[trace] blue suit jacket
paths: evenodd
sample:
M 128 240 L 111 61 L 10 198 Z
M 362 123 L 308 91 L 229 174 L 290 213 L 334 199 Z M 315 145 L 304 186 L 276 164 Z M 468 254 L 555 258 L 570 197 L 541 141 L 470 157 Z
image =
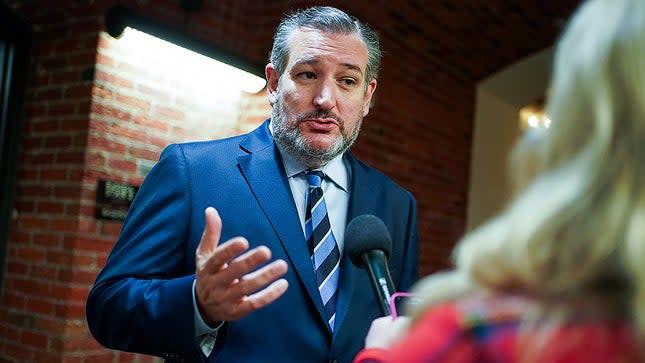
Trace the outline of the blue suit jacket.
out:
M 211 205 L 219 211 L 223 222 L 222 242 L 239 235 L 246 237 L 251 246 L 264 245 L 271 249 L 274 258 L 284 259 L 289 267 L 285 277 L 290 284 L 286 293 L 270 305 L 240 320 L 227 322 L 219 331 L 215 349 L 208 360 L 213 362 L 350 362 L 361 347 L 372 320 L 382 314 L 365 271 L 353 265 L 345 254 L 342 259 L 336 328 L 333 335 L 323 318 L 323 308 L 302 230 L 279 153 L 270 134 L 267 122 L 249 134 L 222 140 L 171 145 L 164 150 L 159 161 L 147 176 L 130 209 L 114 248 L 88 297 L 87 318 L 92 334 L 103 345 L 109 348 L 166 357 L 170 361 L 200 362 L 204 360 L 195 341 L 192 294 L 195 266 L 195 251 L 204 228 L 204 209 Z M 413 196 L 382 174 L 368 167 L 348 154 L 352 176 L 348 221 L 361 214 L 374 214 L 383 220 L 392 235 L 393 244 L 389 266 L 397 290 L 407 290 L 418 277 L 418 240 L 416 206 Z

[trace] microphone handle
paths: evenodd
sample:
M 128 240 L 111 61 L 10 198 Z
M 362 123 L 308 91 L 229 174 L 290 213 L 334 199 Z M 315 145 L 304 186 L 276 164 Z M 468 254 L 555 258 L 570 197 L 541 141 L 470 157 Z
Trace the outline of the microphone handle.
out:
M 378 301 L 381 310 L 384 316 L 391 315 L 389 302 L 391 295 L 395 292 L 394 285 L 388 268 L 386 255 L 380 248 L 367 251 L 361 255 L 361 261 L 368 274 Z

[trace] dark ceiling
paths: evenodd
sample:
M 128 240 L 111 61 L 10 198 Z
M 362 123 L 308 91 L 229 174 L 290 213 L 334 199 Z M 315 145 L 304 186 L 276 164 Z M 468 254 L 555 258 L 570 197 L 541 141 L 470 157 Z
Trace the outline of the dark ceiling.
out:
M 419 53 L 429 64 L 442 63 L 444 71 L 452 72 L 454 76 L 478 81 L 513 62 L 552 44 L 570 15 L 580 1 L 574 0 L 440 0 L 421 1 L 399 1 L 396 6 L 390 5 L 383 9 L 384 17 L 391 20 L 386 31 L 389 35 L 411 44 L 417 44 Z
M 73 1 L 67 0 L 13 0 L 9 2 L 22 7 L 28 13 L 59 10 L 64 13 L 74 13 L 74 8 L 105 7 L 118 3 L 136 7 L 174 27 L 185 27 L 189 33 L 243 56 L 263 69 L 276 25 L 285 13 L 315 5 L 329 5 L 338 7 L 368 23 L 380 33 L 385 56 L 384 61 L 399 66 L 399 57 L 403 54 L 413 58 L 416 75 L 432 77 L 432 72 L 440 72 L 449 78 L 471 82 L 480 81 L 503 67 L 552 44 L 562 29 L 563 25 L 582 0 L 354 0 L 350 1 L 334 0 L 321 1 L 299 0 L 188 0 L 189 3 L 200 3 L 199 8 L 186 19 L 180 4 L 187 0 L 139 0 L 135 2 L 114 0 Z M 427 65 L 420 70 L 418 64 Z
M 483 79 L 505 66 L 552 44 L 567 20 L 582 0 L 401 0 L 397 1 L 381 0 L 355 0 L 351 1 L 327 1 L 323 3 L 338 7 L 368 23 L 380 33 L 385 53 L 385 60 L 413 50 L 415 64 L 418 60 L 428 66 L 423 72 L 439 71 L 454 79 L 475 82 Z M 228 31 L 213 30 L 213 38 L 218 38 L 218 34 L 234 35 L 238 40 L 218 39 L 218 44 L 229 42 L 228 48 L 236 48 L 242 54 L 251 55 L 255 62 L 264 63 L 275 27 L 282 15 L 295 9 L 321 4 L 321 2 L 285 0 L 262 1 L 252 0 L 222 1 L 204 0 L 200 11 L 195 17 L 200 18 L 201 13 L 216 15 L 218 22 L 216 26 Z M 200 22 L 207 23 L 207 19 L 201 18 Z M 267 46 L 258 47 L 259 43 Z

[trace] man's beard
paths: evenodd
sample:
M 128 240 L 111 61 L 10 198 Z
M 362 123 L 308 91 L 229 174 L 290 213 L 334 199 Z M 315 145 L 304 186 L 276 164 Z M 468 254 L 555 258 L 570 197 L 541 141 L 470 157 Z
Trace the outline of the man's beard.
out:
M 357 138 L 360 131 L 363 117 L 359 114 L 357 118 L 356 126 L 349 135 L 345 135 L 345 122 L 334 113 L 320 109 L 298 116 L 294 122 L 290 120 L 290 116 L 284 106 L 281 93 L 278 93 L 276 102 L 273 106 L 271 120 L 274 138 L 278 144 L 297 160 L 304 165 L 310 168 L 319 168 L 325 165 L 337 156 L 342 154 L 349 149 Z M 299 126 L 302 121 L 313 118 L 328 118 L 336 120 L 339 126 L 340 133 L 340 137 L 337 137 L 332 146 L 324 150 L 317 150 L 308 145 L 307 141 L 300 131 Z

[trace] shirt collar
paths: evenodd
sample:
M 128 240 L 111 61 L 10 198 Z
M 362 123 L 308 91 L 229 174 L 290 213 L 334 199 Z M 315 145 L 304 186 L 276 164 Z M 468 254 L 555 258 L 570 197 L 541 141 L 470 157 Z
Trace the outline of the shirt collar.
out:
M 320 168 L 330 180 L 345 191 L 349 191 L 349 167 L 343 158 L 343 154 L 337 156 L 324 166 L 325 167 Z M 306 171 L 308 168 L 297 160 L 276 142 L 276 145 L 282 157 L 283 164 L 287 177 L 290 178 Z M 273 135 L 272 123 L 269 123 L 269 129 L 272 135 Z

